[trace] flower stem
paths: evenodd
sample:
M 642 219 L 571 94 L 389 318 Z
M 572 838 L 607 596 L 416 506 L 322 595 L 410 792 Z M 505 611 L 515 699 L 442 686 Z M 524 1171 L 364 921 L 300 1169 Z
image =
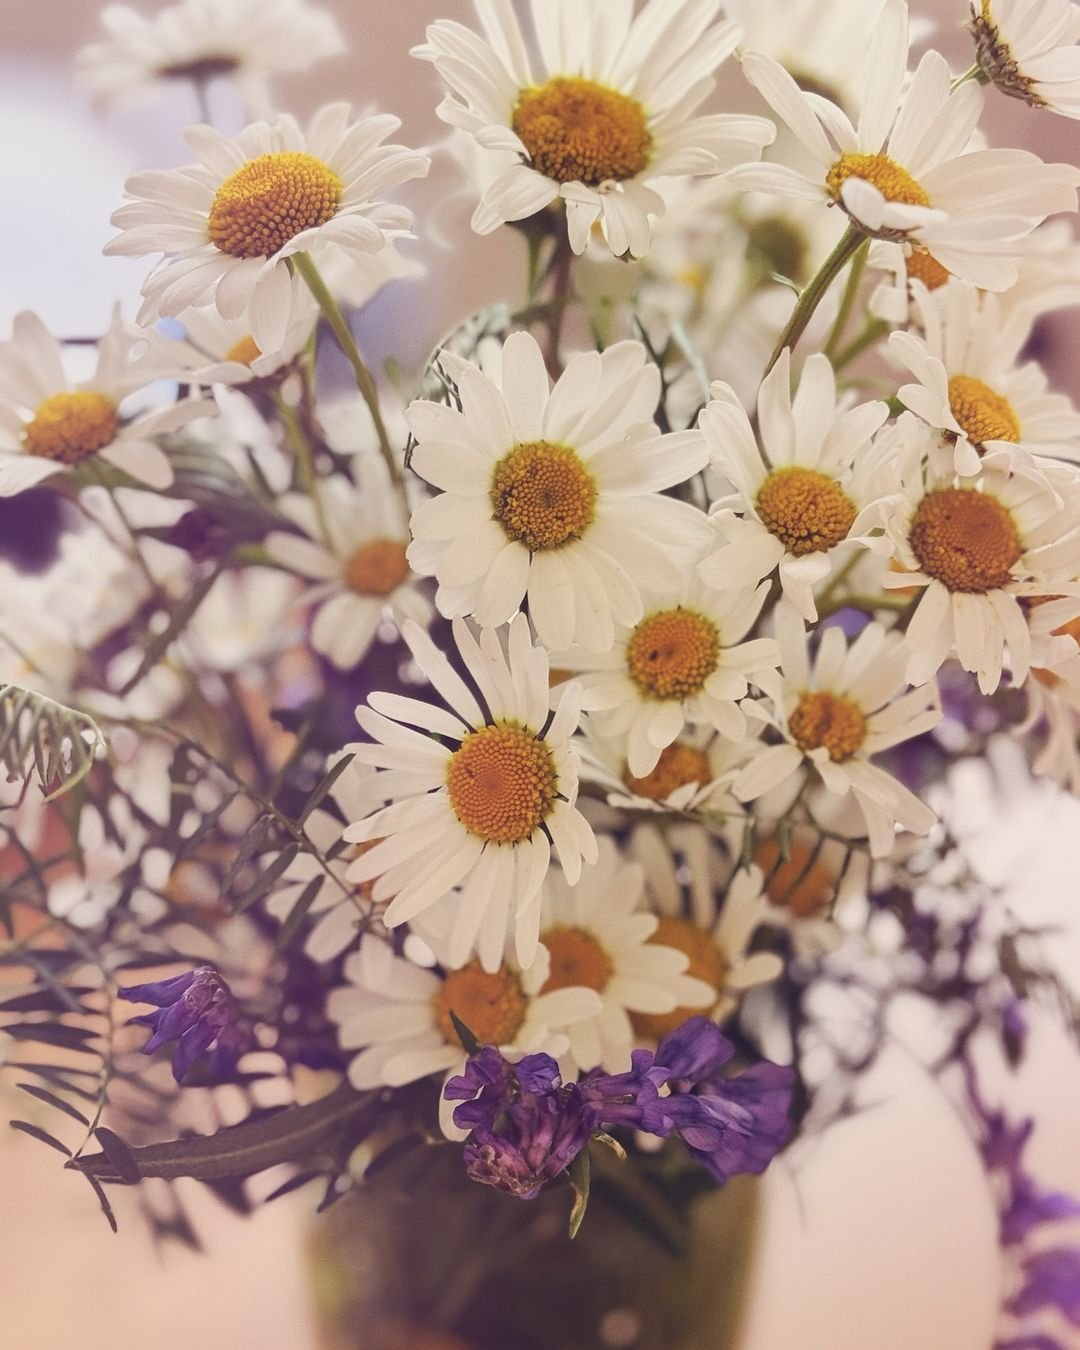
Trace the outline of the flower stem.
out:
M 287 441 L 295 454 L 300 485 L 313 502 L 321 534 L 328 544 L 330 537 L 318 488 L 318 481 L 314 465 L 314 452 L 309 438 L 297 414 L 278 389 L 273 392 L 273 400 L 285 429 Z
M 859 287 L 867 261 L 870 243 L 868 238 L 863 240 L 854 255 L 836 318 L 826 341 L 824 349 L 826 355 L 832 360 L 843 336 L 855 304 Z
M 772 370 L 785 348 L 794 348 L 808 325 L 818 306 L 832 284 L 863 243 L 865 236 L 861 230 L 849 225 L 843 236 L 817 272 L 801 293 L 790 318 L 779 338 L 763 374 L 763 378 Z
M 371 415 L 381 451 L 393 483 L 400 488 L 402 478 L 381 413 L 376 385 L 361 355 L 341 309 L 327 287 L 309 254 L 301 252 L 293 255 L 292 262 L 313 295 L 332 330 L 343 353 L 351 365 L 357 385 Z
M 960 76 L 954 78 L 950 86 L 950 94 L 955 93 L 962 85 L 974 79 L 981 84 L 988 83 L 988 79 L 978 61 Z

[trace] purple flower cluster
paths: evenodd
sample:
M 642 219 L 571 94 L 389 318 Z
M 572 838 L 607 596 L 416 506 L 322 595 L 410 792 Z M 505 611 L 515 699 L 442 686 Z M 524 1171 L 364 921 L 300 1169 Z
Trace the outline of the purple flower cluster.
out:
M 234 1073 L 239 1057 L 251 1046 L 250 1028 L 243 1020 L 226 981 L 212 967 L 202 967 L 170 979 L 131 986 L 119 991 L 119 997 L 132 1002 L 152 1004 L 159 1010 L 132 1018 L 130 1023 L 150 1026 L 152 1034 L 142 1049 L 144 1054 L 152 1054 L 169 1041 L 177 1042 L 172 1065 L 175 1080 L 181 1083 L 196 1060 L 205 1052 L 211 1049 L 210 1070 L 215 1077 L 222 1078 Z
M 763 1061 L 735 1076 L 721 1076 L 734 1050 L 714 1022 L 694 1016 L 661 1042 L 656 1052 L 635 1050 L 630 1071 L 613 1075 L 594 1070 L 577 1083 L 561 1084 L 557 1062 L 546 1054 L 532 1054 L 513 1065 L 493 1046 L 484 1046 L 469 1058 L 465 1073 L 446 1082 L 445 1099 L 462 1103 L 454 1111 L 454 1123 L 470 1132 L 464 1150 L 469 1177 L 524 1199 L 535 1198 L 544 1184 L 564 1172 L 598 1130 L 622 1126 L 664 1137 L 675 1134 L 719 1183 L 742 1172 L 761 1173 L 793 1131 L 788 1117 L 795 1075 L 791 1069 Z

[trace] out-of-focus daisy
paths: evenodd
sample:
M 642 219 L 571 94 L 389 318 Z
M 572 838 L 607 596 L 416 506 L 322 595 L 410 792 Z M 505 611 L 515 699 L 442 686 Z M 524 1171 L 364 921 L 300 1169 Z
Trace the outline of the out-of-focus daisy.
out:
M 166 83 L 183 79 L 203 87 L 212 79 L 226 77 L 234 83 L 250 117 L 266 117 L 272 112 L 268 79 L 278 73 L 303 71 L 320 59 L 346 51 L 336 22 L 331 14 L 302 0 L 184 0 L 148 16 L 120 3 L 107 5 L 99 15 L 107 37 L 82 48 L 75 59 L 79 82 L 104 103 L 121 104 L 151 97 Z
M 433 63 L 451 92 L 437 110 L 441 119 L 472 134 L 484 149 L 518 158 L 486 188 L 471 224 L 484 235 L 505 222 L 529 217 L 560 198 L 565 202 L 570 245 L 580 255 L 597 221 L 613 254 L 640 257 L 649 249 L 652 218 L 663 213 L 664 200 L 651 184 L 658 178 L 716 174 L 757 157 L 775 134 L 772 123 L 758 117 L 718 114 L 692 115 L 713 88 L 716 68 L 733 52 L 740 33 L 735 23 L 716 23 L 720 0 L 651 0 L 635 18 L 629 4 L 583 6 L 576 0 L 532 0 L 530 8 L 541 59 L 534 63 L 509 2 L 476 4 L 484 34 L 482 38 L 454 21 L 439 21 L 427 28 L 427 42 L 413 53 Z
M 673 585 L 710 535 L 701 511 L 660 494 L 705 467 L 704 438 L 695 430 L 662 435 L 651 419 L 660 395 L 660 376 L 640 343 L 628 341 L 573 357 L 552 389 L 540 349 L 531 335 L 516 332 L 504 343 L 500 386 L 476 366 L 443 358 L 458 388 L 462 411 L 430 402 L 414 402 L 405 414 L 417 443 L 411 467 L 443 492 L 414 511 L 409 560 L 420 574 L 437 576 L 439 610 L 447 616 L 474 615 L 485 628 L 507 622 L 527 598 L 530 617 L 543 644 L 555 648 L 577 643 L 599 652 L 611 646 L 616 624 L 633 625 L 643 614 L 641 588 Z
M 689 959 L 688 976 L 707 984 L 712 993 L 705 1011 L 718 1022 L 729 1015 L 746 989 L 775 979 L 783 967 L 780 958 L 772 952 L 747 952 L 753 933 L 767 919 L 768 905 L 762 890 L 762 872 L 757 866 L 737 871 L 719 844 L 694 825 L 675 825 L 663 831 L 649 824 L 640 824 L 632 832 L 628 852 L 644 866 L 649 900 L 660 916 L 650 942 L 682 951 Z M 669 1012 L 634 1014 L 634 1027 L 641 1035 L 658 1040 L 673 1031 L 695 1010 L 681 1006 Z
M 1080 9 L 1070 0 L 972 0 L 970 29 L 975 43 L 977 64 L 983 76 L 1003 93 L 1037 107 L 1047 107 L 1070 118 L 1080 118 Z
M 224 319 L 248 318 L 250 335 L 262 353 L 276 352 L 283 344 L 291 317 L 292 279 L 287 259 L 299 253 L 342 250 L 350 254 L 376 255 L 390 239 L 409 233 L 413 214 L 403 206 L 373 200 L 377 194 L 428 172 L 429 158 L 403 146 L 381 144 L 401 123 L 385 114 L 353 120 L 349 105 L 335 102 L 318 110 L 304 133 L 291 115 L 281 114 L 274 123 L 256 122 L 230 139 L 205 124 L 189 128 L 185 135 L 200 161 L 183 169 L 146 171 L 129 178 L 125 191 L 133 200 L 114 213 L 113 222 L 122 232 L 106 246 L 106 253 L 136 256 L 161 253 L 167 258 L 145 282 L 139 321 L 145 323 L 213 302 Z
M 935 814 L 894 778 L 870 761 L 873 755 L 931 729 L 942 719 L 935 686 L 929 685 L 905 692 L 907 653 L 900 634 L 889 634 L 879 625 L 870 623 L 849 647 L 840 628 L 825 629 L 814 660 L 811 664 L 802 619 L 783 601 L 776 607 L 775 622 L 782 655 L 783 685 L 771 720 L 784 742 L 759 750 L 736 778 L 732 790 L 741 800 L 752 801 L 811 766 L 829 792 L 841 796 L 852 793 L 865 821 L 872 854 L 885 857 L 893 848 L 896 824 L 922 835 L 934 824 Z
M 456 970 L 422 967 L 394 953 L 387 943 L 371 935 L 362 938 L 360 949 L 345 960 L 344 972 L 350 985 L 330 991 L 326 1013 L 338 1026 L 342 1048 L 357 1052 L 347 1070 L 350 1081 L 359 1090 L 382 1086 L 399 1086 L 431 1075 L 459 1072 L 467 1058 L 450 1013 L 463 1022 L 482 1044 L 496 1045 L 505 1052 L 565 1054 L 568 1045 L 563 1030 L 582 1017 L 595 1017 L 601 1004 L 598 994 L 582 985 L 541 992 L 549 968 L 543 948 L 525 976 L 512 957 L 489 973 L 475 963 Z M 424 941 L 438 962 L 443 945 L 429 927 L 424 930 Z
M 845 409 L 838 404 L 835 377 L 828 358 L 819 353 L 807 359 L 794 401 L 790 391 L 790 355 L 787 348 L 760 387 L 757 406 L 760 443 L 732 388 L 717 382 L 699 422 L 711 453 L 710 466 L 736 486 L 737 496 L 715 502 L 711 515 L 724 544 L 699 564 L 698 574 L 709 586 L 724 590 L 752 586 L 778 567 L 783 592 L 808 622 L 817 618 L 813 587 L 829 575 L 834 550 L 860 531 L 859 512 L 882 494 L 884 485 L 875 456 L 869 453 L 871 439 L 888 417 L 887 405 L 879 401 Z
M 1010 728 L 1010 734 L 1041 743 L 1032 760 L 1032 769 L 1035 774 L 1049 777 L 1073 794 L 1080 794 L 1080 678 L 1066 682 L 1051 670 L 1035 670 L 1025 686 L 1027 709 L 1023 721 Z
M 915 303 L 924 334 L 897 332 L 890 335 L 889 348 L 915 376 L 918 383 L 903 385 L 897 393 L 902 403 L 933 427 L 944 431 L 956 445 L 947 459 L 959 474 L 971 478 L 984 466 L 1014 470 L 1029 462 L 1032 454 L 1080 460 L 1080 415 L 1065 395 L 1048 392 L 1046 375 L 1037 363 L 1016 364 L 1030 334 L 1031 318 L 1022 309 L 1004 321 L 997 298 L 961 284 L 949 285 L 932 294 L 916 282 Z
M 316 486 L 318 501 L 303 493 L 288 494 L 279 501 L 279 510 L 304 532 L 303 536 L 275 530 L 266 539 L 266 550 L 276 562 L 317 583 L 303 598 L 317 607 L 311 633 L 311 645 L 341 670 L 352 669 L 364 658 L 384 617 L 389 614 L 400 629 L 408 619 L 426 627 L 432 616 L 431 603 L 422 595 L 406 558 L 408 526 L 399 497 L 392 487 L 383 461 L 371 452 L 356 458 L 356 485 L 340 475 L 320 480 Z
M 182 639 L 186 654 L 193 666 L 226 673 L 247 668 L 262 676 L 262 663 L 298 637 L 295 620 L 291 626 L 286 615 L 297 599 L 298 584 L 294 578 L 276 569 L 252 566 L 222 572 L 207 593 L 186 628 Z
M 963 668 L 977 674 L 982 693 L 992 693 L 1000 682 L 1006 649 L 1014 683 L 1024 681 L 1032 659 L 1032 638 L 1021 601 L 1024 597 L 1080 594 L 1072 579 L 1080 573 L 1080 507 L 1075 486 L 1064 501 L 1050 486 L 988 470 L 963 487 L 952 475 L 936 475 L 914 462 L 905 473 L 903 491 L 883 508 L 885 539 L 900 570 L 883 572 L 880 583 L 887 589 L 925 588 L 904 635 L 909 651 L 907 679 L 918 685 L 930 679 L 954 650 Z
M 628 773 L 640 779 L 656 770 L 663 750 L 678 740 L 687 725 L 704 724 L 714 728 L 731 741 L 741 742 L 746 734 L 746 720 L 738 705 L 752 683 L 774 670 L 780 656 L 774 640 L 765 637 L 742 642 L 762 608 L 769 586 L 719 592 L 707 588 L 695 579 L 688 579 L 665 596 L 655 593 L 643 619 L 635 627 L 618 630 L 611 651 L 595 655 L 577 648 L 553 656 L 555 666 L 577 672 L 584 690 L 583 703 L 604 736 L 625 738 Z
M 782 164 L 752 164 L 731 175 L 736 185 L 840 206 L 855 227 L 865 234 L 915 242 L 951 273 L 987 289 L 1004 290 L 1015 281 L 1019 240 L 1051 213 L 1075 210 L 1080 172 L 1070 165 L 1046 163 L 1022 149 L 968 150 L 982 108 L 982 92 L 970 81 L 952 92 L 949 65 L 937 51 L 925 53 L 907 89 L 908 18 L 905 0 L 885 0 L 865 67 L 865 85 L 857 129 L 836 104 L 802 91 L 787 70 L 768 57 L 747 52 L 742 70 L 789 127 L 819 167 L 808 176 Z
M 519 615 L 509 626 L 505 653 L 494 630 L 484 630 L 477 641 L 463 620 L 454 621 L 454 641 L 486 707 L 482 706 L 447 658 L 418 626 L 408 622 L 402 632 L 414 658 L 452 711 L 396 694 L 376 693 L 356 712 L 360 727 L 378 743 L 356 747 L 356 759 L 384 770 L 373 788 L 392 804 L 348 828 L 344 837 L 351 842 L 381 840 L 350 867 L 347 877 L 355 883 L 377 878 L 372 895 L 377 902 L 393 897 L 383 920 L 390 927 L 416 917 L 459 884 L 463 890 L 455 909 L 455 947 L 491 958 L 512 919 L 518 959 L 526 967 L 535 953 L 539 921 L 539 892 L 554 848 L 569 882 L 577 883 L 583 861 L 595 862 L 598 848 L 590 827 L 575 806 L 579 764 L 570 740 L 579 720 L 580 687 L 572 683 L 560 693 L 553 719 L 548 714 L 548 657 L 542 648 L 532 646 L 527 619 Z
M 596 990 L 602 1006 L 593 1017 L 580 1019 L 567 1029 L 570 1056 L 580 1070 L 599 1066 L 612 1073 L 628 1070 L 635 1041 L 630 1014 L 665 1015 L 680 1007 L 699 1011 L 715 1003 L 715 987 L 688 974 L 689 958 L 683 950 L 665 946 L 657 938 L 658 918 L 643 908 L 644 874 L 641 867 L 622 858 L 609 838 L 600 839 L 598 863 L 572 887 L 555 868 L 548 875 L 542 895 L 541 942 L 550 963 L 544 991 L 580 986 Z
M 64 371 L 61 345 L 51 336 L 38 316 L 28 311 L 15 316 L 12 340 L 0 344 L 0 496 L 12 496 L 52 476 L 97 457 L 151 488 L 167 488 L 174 477 L 168 458 L 154 439 L 208 413 L 213 405 L 188 399 L 128 418 L 122 412 L 123 401 L 154 379 L 132 359 L 132 350 L 141 339 L 116 311 L 98 346 L 95 374 L 83 382 L 72 382 Z

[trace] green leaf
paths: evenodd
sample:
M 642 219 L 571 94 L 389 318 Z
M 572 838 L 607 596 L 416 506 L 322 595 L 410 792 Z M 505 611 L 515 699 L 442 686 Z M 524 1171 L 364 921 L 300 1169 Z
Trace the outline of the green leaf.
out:
M 451 1008 L 449 1014 L 454 1029 L 466 1053 L 471 1056 L 476 1054 L 481 1048 L 477 1038 L 467 1025 L 460 1019 Z
M 296 857 L 300 850 L 300 844 L 293 840 L 284 847 L 275 860 L 235 902 L 233 908 L 235 913 L 240 913 L 248 909 L 271 890 L 274 884 L 284 873 Z
M 588 1143 L 577 1155 L 566 1171 L 575 1194 L 574 1202 L 570 1213 L 568 1232 L 571 1239 L 575 1238 L 583 1221 L 588 1203 L 590 1191 L 591 1168 Z
M 280 954 L 289 946 L 303 922 L 315 899 L 319 893 L 326 879 L 325 875 L 321 873 L 311 879 L 303 889 L 282 925 L 275 939 L 274 946 L 275 954 Z
M 30 1123 L 19 1120 L 13 1120 L 8 1123 L 12 1128 L 30 1136 L 62 1153 L 70 1159 L 72 1155 L 71 1150 L 59 1140 L 44 1130 Z
M 73 788 L 89 774 L 97 753 L 105 749 L 105 739 L 99 727 L 87 714 L 58 703 L 39 693 L 14 685 L 0 683 L 0 765 L 14 779 L 25 779 L 35 772 L 46 801 L 51 801 Z
M 339 758 L 329 770 L 308 799 L 297 821 L 297 825 L 302 827 L 310 815 L 321 803 L 332 789 L 338 779 L 353 761 L 354 755 L 350 753 Z
M 99 1126 L 95 1129 L 94 1134 L 107 1158 L 114 1168 L 121 1183 L 129 1185 L 137 1184 L 140 1179 L 140 1173 L 130 1148 L 121 1138 L 108 1128 Z
M 168 648 L 185 629 L 223 570 L 219 565 L 206 573 L 198 582 L 190 593 L 177 607 L 170 616 L 166 627 L 153 635 L 136 670 L 120 690 L 118 696 L 123 698 L 135 688 L 152 668 L 162 659 Z
M 89 1126 L 89 1120 L 81 1111 L 55 1094 L 40 1086 L 19 1082 L 16 1086 L 31 1096 L 62 1112 L 85 1126 Z

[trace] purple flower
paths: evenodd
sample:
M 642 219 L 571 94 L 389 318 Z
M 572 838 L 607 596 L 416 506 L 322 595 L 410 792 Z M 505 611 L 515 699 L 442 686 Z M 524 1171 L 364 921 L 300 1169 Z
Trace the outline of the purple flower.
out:
M 1001 1217 L 1001 1240 L 1004 1246 L 1022 1243 L 1033 1230 L 1044 1223 L 1080 1217 L 1080 1203 L 1067 1193 L 1043 1189 L 1027 1172 L 1019 1171 L 1012 1178 L 1010 1200 Z
M 993 1350 L 1067 1350 L 1063 1343 L 1057 1339 L 1041 1333 L 1040 1334 L 1026 1335 L 1006 1341 L 996 1341 Z
M 1052 1248 L 1035 1253 L 1028 1257 L 1023 1266 L 1024 1285 L 1008 1305 L 1011 1312 L 1021 1318 L 1046 1309 L 1057 1309 L 1073 1326 L 1080 1327 L 1080 1248 Z
M 172 1064 L 175 1081 L 181 1082 L 197 1059 L 213 1047 L 210 1065 L 214 1077 L 226 1077 L 233 1072 L 240 1057 L 251 1044 L 250 1028 L 241 1023 L 237 1006 L 225 980 L 209 966 L 165 980 L 132 986 L 119 991 L 119 997 L 132 1002 L 154 1004 L 159 1011 L 131 1018 L 131 1023 L 150 1026 L 152 1034 L 142 1049 L 144 1054 L 152 1054 L 169 1041 L 177 1041 Z

